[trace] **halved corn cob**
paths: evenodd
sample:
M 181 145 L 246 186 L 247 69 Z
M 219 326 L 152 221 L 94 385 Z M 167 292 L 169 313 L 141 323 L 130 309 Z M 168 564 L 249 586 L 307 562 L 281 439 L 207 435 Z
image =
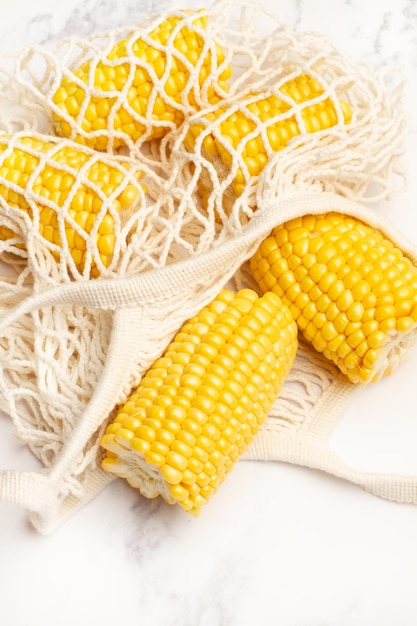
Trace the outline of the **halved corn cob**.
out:
M 182 123 L 185 110 L 192 110 L 202 101 L 206 104 L 215 103 L 226 89 L 231 72 L 229 66 L 222 70 L 217 79 L 213 80 L 213 70 L 224 62 L 224 53 L 220 46 L 212 41 L 205 41 L 204 32 L 207 26 L 207 17 L 197 11 L 188 13 L 197 16 L 191 20 L 183 14 L 174 15 L 157 25 L 152 32 L 141 36 L 136 33 L 116 44 L 104 59 L 97 58 L 87 62 L 73 72 L 72 76 L 64 77 L 60 86 L 52 97 L 57 107 L 54 112 L 56 132 L 100 150 L 106 150 L 109 144 L 109 135 L 115 135 L 111 147 L 116 148 L 132 140 L 159 138 Z
M 261 297 L 248 288 L 235 293 L 224 288 L 216 298 L 183 326 L 162 357 L 156 360 L 108 428 L 101 441 L 108 454 L 103 461 L 103 468 L 125 479 L 149 499 L 161 495 L 169 504 L 178 503 L 187 511 L 197 514 L 228 474 L 265 419 L 294 360 L 297 348 L 297 327 L 288 309 L 274 293 L 268 293 Z
M 191 122 L 183 144 L 191 152 L 195 152 L 197 139 L 203 132 L 202 147 L 202 156 L 216 166 L 222 177 L 228 175 L 233 163 L 239 163 L 228 196 L 232 198 L 240 196 L 247 185 L 254 186 L 259 176 L 273 154 L 285 148 L 291 139 L 303 133 L 314 133 L 335 126 L 338 122 L 349 123 L 352 115 L 350 105 L 344 100 L 339 100 L 340 111 L 343 119 L 339 119 L 338 112 L 330 97 L 320 98 L 325 92 L 317 79 L 306 73 L 302 74 L 284 83 L 275 95 L 251 94 L 232 104 L 229 116 L 227 108 L 220 106 L 216 110 L 205 115 Z M 204 176 L 200 182 L 199 191 L 204 203 L 212 188 L 210 179 Z M 297 114 L 294 105 L 301 108 L 300 118 Z M 286 96 L 287 100 L 280 96 L 279 92 Z M 316 103 L 308 104 L 316 98 Z
M 304 337 L 320 352 L 335 363 L 354 383 L 364 383 L 377 380 L 395 370 L 409 347 L 415 341 L 417 329 L 417 269 L 399 248 L 374 228 L 351 216 L 332 212 L 320 215 L 308 215 L 290 220 L 274 229 L 269 237 L 264 240 L 250 262 L 251 270 L 262 291 L 275 291 L 289 307 Z
M 127 211 L 138 201 L 141 173 L 138 169 L 129 176 L 125 164 L 101 159 L 99 155 L 66 140 L 61 144 L 30 133 L 18 137 L 0 136 L 0 195 L 8 205 L 22 210 L 34 220 L 34 212 L 38 213 L 39 231 L 42 237 L 53 244 L 52 251 L 56 258 L 60 257 L 59 248 L 62 244 L 62 234 L 65 233 L 66 244 L 79 272 L 83 272 L 89 234 L 95 232 L 94 239 L 100 261 L 106 267 L 110 265 L 115 245 L 114 218 L 110 211 L 101 212 L 99 223 L 97 217 L 101 210 L 104 200 L 102 196 L 111 199 L 111 207 L 117 211 Z M 9 239 L 16 236 L 12 229 L 0 222 L 0 239 Z M 93 255 L 91 274 L 95 278 L 99 271 Z

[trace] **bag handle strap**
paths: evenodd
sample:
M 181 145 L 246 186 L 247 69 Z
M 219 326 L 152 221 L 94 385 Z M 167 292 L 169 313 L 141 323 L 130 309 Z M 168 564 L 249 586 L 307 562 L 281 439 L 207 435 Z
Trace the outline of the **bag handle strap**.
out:
M 30 511 L 44 514 L 48 510 L 55 507 L 56 495 L 54 488 L 45 475 L 34 472 L 25 472 L 14 470 L 0 470 L 0 501 L 12 503 L 20 505 Z
M 170 298 L 182 303 L 190 288 L 199 288 L 208 295 L 221 278 L 224 284 L 233 276 L 242 263 L 252 255 L 263 238 L 269 234 L 273 227 L 291 218 L 310 213 L 318 213 L 328 210 L 334 210 L 354 215 L 391 234 L 403 250 L 417 262 L 417 254 L 416 247 L 382 215 L 370 208 L 331 192 L 314 193 L 305 191 L 287 194 L 279 200 L 275 200 L 268 204 L 260 205 L 250 222 L 240 233 L 215 247 L 194 257 L 166 266 L 149 270 L 139 275 L 98 280 L 77 281 L 57 285 L 28 297 L 11 310 L 0 315 L 0 333 L 22 315 L 45 306 L 55 305 L 59 306 L 72 305 L 89 306 L 106 310 L 112 310 L 122 307 L 138 306 L 142 303 L 154 303 L 160 306 Z
M 147 340 L 143 339 L 143 311 L 139 308 L 119 308 L 114 314 L 107 361 L 98 383 L 89 401 L 68 438 L 62 450 L 47 474 L 9 470 L 0 471 L 0 501 L 19 504 L 32 513 L 31 519 L 43 533 L 55 527 L 58 519 L 66 517 L 80 506 L 80 498 L 66 498 L 63 488 L 66 478 L 70 477 L 78 457 L 91 438 L 103 424 L 115 406 L 130 390 L 131 377 L 136 368 L 143 369 L 147 360 L 152 361 L 165 345 L 166 335 L 175 330 L 175 321 L 162 334 L 159 324 L 155 325 L 154 336 Z M 111 479 L 97 467 L 92 473 L 90 490 L 93 494 Z
M 354 469 L 345 462 L 322 442 L 313 436 L 305 434 L 290 434 L 274 431 L 268 431 L 267 436 L 261 437 L 262 433 L 258 433 L 257 438 L 251 444 L 243 458 L 255 460 L 274 460 L 298 465 L 320 470 L 348 481 L 381 498 L 399 503 L 417 504 L 417 477 L 413 476 L 379 473 L 367 472 Z
M 88 441 L 109 415 L 137 359 L 140 342 L 141 312 L 134 309 L 121 310 L 115 312 L 110 343 L 111 361 L 107 362 L 98 385 L 91 399 L 70 435 L 61 453 L 47 474 L 14 470 L 0 470 L 0 501 L 19 504 L 44 520 L 55 515 L 62 499 L 62 485 L 80 451 L 84 449 Z

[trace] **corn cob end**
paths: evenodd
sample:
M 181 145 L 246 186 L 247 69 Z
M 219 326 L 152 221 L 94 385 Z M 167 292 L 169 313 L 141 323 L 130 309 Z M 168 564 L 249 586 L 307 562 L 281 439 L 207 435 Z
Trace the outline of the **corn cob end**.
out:
M 335 363 L 352 382 L 362 384 L 375 381 L 394 372 L 416 340 L 417 330 L 417 269 L 399 248 L 378 231 L 356 218 L 338 213 L 308 215 L 294 219 L 276 228 L 262 243 L 250 262 L 252 272 L 262 291 L 274 290 L 289 307 L 303 336 L 313 347 Z
M 267 415 L 294 360 L 297 347 L 297 327 L 287 307 L 272 292 L 260 297 L 252 290 L 244 289 L 236 293 L 224 288 L 213 301 L 183 326 L 162 357 L 156 360 L 134 392 L 108 427 L 101 443 L 107 452 L 102 468 L 125 479 L 149 499 L 161 495 L 169 504 L 178 503 L 186 511 L 196 515 L 218 488 L 253 438 Z

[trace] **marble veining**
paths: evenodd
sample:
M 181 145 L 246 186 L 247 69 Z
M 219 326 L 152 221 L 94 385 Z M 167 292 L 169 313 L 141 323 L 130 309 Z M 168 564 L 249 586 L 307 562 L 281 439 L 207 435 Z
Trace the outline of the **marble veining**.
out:
M 173 4 L 168 0 L 144 0 L 137 2 L 130 0 L 121 3 L 114 0 L 87 0 L 83 2 L 65 2 L 61 3 L 58 10 L 55 2 L 50 0 L 41 0 L 35 3 L 27 3 L 17 19 L 9 13 L 0 25 L 0 51 L 18 51 L 29 45 L 50 45 L 68 36 L 87 36 L 129 24 L 133 24 L 146 16 L 168 8 Z M 2 0 L 1 5 L 6 3 Z

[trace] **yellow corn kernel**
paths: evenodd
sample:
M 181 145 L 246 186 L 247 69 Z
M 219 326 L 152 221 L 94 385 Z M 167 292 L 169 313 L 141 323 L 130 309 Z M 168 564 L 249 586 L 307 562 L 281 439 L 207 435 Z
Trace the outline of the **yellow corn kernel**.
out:
M 139 200 L 141 174 L 137 169 L 131 177 L 124 166 L 115 161 L 97 159 L 93 152 L 67 140 L 62 142 L 62 147 L 50 138 L 26 134 L 17 136 L 0 135 L 0 195 L 9 206 L 20 209 L 32 217 L 35 210 L 39 213 L 39 234 L 47 241 L 53 243 L 52 254 L 59 260 L 60 256 L 59 249 L 62 245 L 61 232 L 65 232 L 66 244 L 78 271 L 83 273 L 88 239 L 93 229 L 97 229 L 96 246 L 102 263 L 107 268 L 111 261 L 116 242 L 115 237 L 114 219 L 109 211 L 100 217 L 100 222 L 96 225 L 97 216 L 103 204 L 100 192 L 108 197 L 115 195 L 113 206 L 122 212 L 131 209 Z M 0 239 L 4 240 L 16 236 L 10 229 L 0 224 Z M 28 179 L 43 158 L 45 162 L 31 187 L 28 183 Z M 91 271 L 91 277 L 98 277 L 99 271 L 93 257 Z M 43 205 L 44 198 L 55 206 Z M 10 181 L 16 188 L 11 190 Z M 67 212 L 63 216 L 63 206 Z M 11 152 L 6 150 L 11 146 Z
M 284 96 L 280 97 L 274 93 L 268 96 L 252 94 L 239 101 L 237 109 L 235 104 L 226 118 L 227 110 L 224 105 L 190 123 L 184 142 L 188 151 L 192 153 L 196 150 L 196 142 L 201 134 L 201 148 L 203 157 L 215 165 L 226 176 L 234 160 L 241 155 L 245 166 L 239 167 L 231 186 L 230 191 L 234 197 L 241 195 L 244 189 L 255 185 L 259 176 L 273 154 L 287 147 L 291 139 L 303 133 L 316 133 L 341 123 L 349 124 L 352 115 L 349 103 L 339 100 L 342 118 L 338 119 L 335 106 L 329 97 L 320 99 L 313 106 L 309 102 L 324 95 L 323 89 L 316 79 L 307 74 L 302 74 L 283 84 L 278 91 Z M 204 206 L 212 188 L 210 180 L 204 180 L 204 171 L 199 186 L 199 190 Z M 301 112 L 302 125 L 298 122 L 295 112 L 291 115 L 292 104 L 302 105 Z
M 353 217 L 337 213 L 329 213 L 315 216 L 310 215 L 290 221 L 276 228 L 257 250 L 250 263 L 252 274 L 263 291 L 272 290 L 290 307 L 304 337 L 336 364 L 355 384 L 376 381 L 386 374 L 391 374 L 402 360 L 407 349 L 414 343 L 417 330 L 417 268 L 380 232 Z M 315 303 L 311 296 L 312 290 L 303 289 L 303 280 L 299 281 L 290 262 L 294 255 L 298 257 L 296 267 L 307 267 L 310 279 L 315 283 L 314 288 L 322 292 Z M 295 280 L 302 292 L 296 297 L 289 287 Z M 325 319 L 313 317 L 313 303 Z M 278 243 L 289 240 L 291 234 L 293 239 L 290 245 Z M 333 260 L 337 257 L 341 262 L 335 267 Z M 312 319 L 310 328 L 305 322 Z M 327 265 L 327 274 L 321 271 Z
M 170 129 L 177 127 L 183 122 L 185 114 L 193 112 L 201 103 L 205 106 L 217 102 L 226 90 L 231 71 L 226 64 L 214 81 L 212 69 L 220 69 L 225 60 L 224 51 L 203 32 L 207 30 L 207 18 L 198 11 L 190 11 L 183 14 L 174 15 L 158 24 L 149 32 L 136 31 L 116 44 L 106 57 L 100 56 L 85 63 L 63 79 L 53 97 L 54 108 L 53 115 L 57 134 L 69 137 L 99 150 L 105 150 L 110 147 L 115 148 L 137 141 L 163 137 Z M 92 67 L 94 67 L 93 88 L 88 87 Z M 80 81 L 86 85 L 85 89 L 79 86 Z M 126 95 L 120 100 L 122 89 Z
M 236 293 L 224 288 L 217 297 L 184 325 L 170 344 L 163 357 L 154 363 L 106 431 L 101 443 L 108 454 L 102 463 L 105 469 L 122 477 L 148 497 L 160 495 L 169 503 L 178 503 L 187 511 L 197 514 L 225 478 L 254 436 L 265 419 L 294 361 L 297 348 L 297 327 L 290 312 L 277 295 L 271 292 L 259 297 L 253 290 L 243 289 Z M 150 388 L 158 390 L 149 405 L 140 403 Z M 186 345 L 186 359 L 178 358 Z M 132 436 L 125 436 L 130 429 Z

